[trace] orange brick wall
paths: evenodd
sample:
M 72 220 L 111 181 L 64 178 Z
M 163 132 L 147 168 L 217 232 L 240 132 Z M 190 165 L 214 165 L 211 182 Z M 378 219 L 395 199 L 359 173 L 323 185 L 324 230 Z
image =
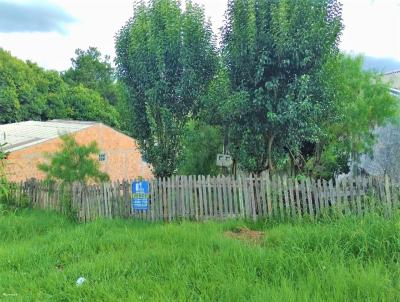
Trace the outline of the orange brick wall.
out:
M 96 141 L 101 152 L 106 153 L 106 160 L 100 163 L 101 170 L 107 173 L 112 181 L 126 179 L 132 179 L 140 176 L 147 179 L 152 178 L 151 167 L 142 161 L 141 156 L 136 144 L 135 140 L 109 127 L 102 124 L 95 124 L 94 126 L 74 133 L 75 138 L 79 144 L 88 144 L 93 141 Z M 43 143 L 12 152 L 8 156 L 6 169 L 9 180 L 14 181 L 22 181 L 29 178 L 43 179 L 45 175 L 36 168 L 38 164 L 45 161 L 44 152 L 52 153 L 59 150 L 61 142 L 60 138 L 56 138 Z

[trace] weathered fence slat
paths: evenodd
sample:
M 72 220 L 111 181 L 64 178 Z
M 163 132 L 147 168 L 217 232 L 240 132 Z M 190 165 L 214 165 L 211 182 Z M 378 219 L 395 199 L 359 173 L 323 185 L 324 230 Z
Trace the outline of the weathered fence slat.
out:
M 222 217 L 226 217 L 228 213 L 228 204 L 227 187 L 226 176 L 221 176 L 222 194 L 223 198 L 223 202 L 222 213 L 223 213 Z
M 209 218 L 213 218 L 214 216 L 214 207 L 213 194 L 212 177 L 209 175 L 207 175 L 205 179 L 205 183 L 208 209 L 208 214 Z
M 239 216 L 238 209 L 238 204 L 237 187 L 237 180 L 233 177 L 232 176 L 231 180 L 233 195 L 232 194 L 233 208 L 233 212 L 235 217 L 237 217 Z
M 282 185 L 284 196 L 285 203 L 286 217 L 289 218 L 290 216 L 290 205 L 288 187 L 288 182 L 287 177 L 285 174 L 282 178 Z
M 327 184 L 326 189 L 328 198 L 327 199 L 325 207 L 326 206 L 327 209 L 330 205 L 336 205 L 339 201 L 339 199 L 337 197 L 338 193 L 334 190 L 334 186 L 333 181 L 331 178 Z M 324 182 L 326 183 L 325 179 Z
M 388 176 L 386 175 L 385 174 L 384 184 L 384 188 L 386 199 L 386 215 L 389 216 L 392 214 L 392 206 L 391 195 L 390 184 L 390 180 Z
M 283 219 L 284 217 L 284 208 L 282 192 L 281 179 L 281 178 L 278 174 L 276 177 L 276 189 L 275 189 L 277 192 L 279 203 L 279 210 L 280 218 Z
M 251 203 L 251 211 L 250 211 L 252 219 L 255 221 L 257 217 L 256 216 L 256 203 L 255 199 L 254 182 L 255 184 L 253 174 L 250 174 L 249 179 L 249 191 Z
M 289 196 L 289 200 L 291 212 L 291 217 L 296 217 L 296 211 L 295 198 L 293 184 L 293 180 L 292 178 L 288 178 L 288 184 Z

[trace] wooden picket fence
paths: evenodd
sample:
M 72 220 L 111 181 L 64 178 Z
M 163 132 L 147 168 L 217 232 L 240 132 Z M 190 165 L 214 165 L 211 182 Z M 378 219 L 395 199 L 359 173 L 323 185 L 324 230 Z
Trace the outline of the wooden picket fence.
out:
M 267 171 L 261 175 L 217 176 L 177 176 L 150 180 L 149 210 L 145 211 L 131 210 L 131 181 L 125 181 L 83 186 L 78 183 L 67 189 L 57 185 L 52 185 L 32 180 L 17 184 L 12 191 L 13 200 L 20 204 L 24 202 L 34 207 L 65 212 L 65 198 L 72 200 L 72 206 L 77 212 L 78 220 L 89 221 L 99 218 L 134 218 L 151 221 L 171 221 L 179 219 L 203 220 L 208 219 L 243 218 L 254 220 L 273 217 L 282 219 L 308 216 L 312 219 L 334 211 L 346 214 L 352 213 L 361 214 L 379 209 L 385 215 L 390 216 L 399 206 L 400 185 L 385 177 L 367 177 L 345 178 L 341 180 L 317 180 L 306 178 L 300 180 L 278 175 L 269 175 Z

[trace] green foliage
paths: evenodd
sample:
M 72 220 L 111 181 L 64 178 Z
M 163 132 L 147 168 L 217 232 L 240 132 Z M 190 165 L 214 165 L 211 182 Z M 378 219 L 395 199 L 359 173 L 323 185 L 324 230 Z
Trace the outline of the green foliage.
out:
M 265 232 L 266 236 L 259 245 L 226 236 L 224 232 L 246 227 L 253 229 L 254 225 L 241 221 L 193 223 L 152 224 L 129 220 L 101 220 L 86 224 L 74 224 L 61 216 L 37 211 L 23 211 L 13 215 L 0 215 L 0 293 L 11 295 L 9 300 L 52 301 L 231 301 L 397 301 L 400 293 L 400 248 L 400 218 L 388 219 L 372 215 L 364 217 L 347 217 L 336 220 L 309 224 L 301 222 L 275 225 L 258 225 L 257 229 Z M 82 275 L 87 281 L 81 286 L 76 286 L 75 282 Z
M 229 128 L 229 126 L 235 123 L 243 114 L 242 107 L 244 107 L 248 97 L 248 93 L 244 91 L 240 91 L 236 92 L 232 90 L 228 72 L 224 67 L 220 67 L 216 75 L 210 83 L 207 91 L 203 96 L 200 111 L 198 115 L 200 119 L 211 125 L 215 125 L 220 126 L 225 129 Z
M 5 168 L 6 162 L 7 152 L 3 151 L 3 147 L 7 144 L 0 144 L 0 202 L 2 202 L 6 199 L 8 198 L 9 190 L 9 182 L 8 182 L 6 173 Z
M 87 88 L 82 85 L 80 85 L 69 88 L 68 93 L 65 97 L 66 104 L 68 104 L 67 111 L 68 117 L 73 119 L 78 120 L 101 121 L 113 127 L 120 127 L 120 120 L 119 114 L 116 109 L 112 106 L 104 99 L 103 99 L 99 93 L 93 90 Z
M 186 2 L 186 10 L 182 11 L 179 0 L 151 0 L 148 5 L 142 3 L 134 8 L 134 15 L 120 31 L 116 37 L 117 68 L 119 77 L 128 88 L 130 97 L 132 113 L 132 133 L 138 141 L 145 160 L 153 165 L 155 174 L 159 176 L 168 176 L 176 171 L 179 155 L 181 151 L 181 139 L 184 127 L 192 115 L 196 114 L 199 107 L 200 98 L 214 74 L 216 67 L 216 56 L 215 45 L 210 24 L 206 22 L 203 9 L 189 1 Z
M 223 140 L 220 129 L 216 127 L 194 121 L 189 121 L 185 129 L 182 141 L 182 153 L 178 169 L 178 174 L 183 175 L 217 175 L 220 169 L 216 165 L 216 160 L 217 154 L 222 152 L 222 144 Z
M 313 1 L 309 0 L 293 1 L 279 1 L 231 0 L 228 4 L 227 15 L 222 38 L 222 65 L 217 75 L 210 84 L 202 103 L 200 118 L 208 124 L 221 126 L 229 141 L 229 150 L 242 169 L 254 172 L 260 172 L 268 168 L 328 178 L 335 173 L 347 172 L 349 159 L 356 159 L 358 155 L 369 151 L 374 143 L 372 129 L 393 119 L 397 112 L 394 98 L 390 96 L 388 86 L 383 84 L 379 75 L 362 71 L 362 59 L 344 56 L 338 52 L 338 43 L 342 28 L 341 5 L 335 0 Z
M 83 87 L 79 84 L 78 80 L 84 80 L 80 73 L 84 69 L 81 65 L 88 66 L 89 64 L 77 64 L 78 71 L 76 76 L 73 69 L 68 70 L 65 76 L 68 80 L 69 84 L 65 83 L 58 72 L 54 71 L 46 71 L 35 64 L 30 62 L 24 62 L 12 56 L 7 52 L 0 48 L 0 124 L 29 120 L 70 119 L 101 121 L 111 126 L 120 127 L 120 117 L 116 110 L 102 94 L 102 90 L 95 90 L 100 87 L 107 91 L 108 87 L 103 79 L 93 79 L 87 86 Z M 115 89 L 115 94 L 120 95 L 120 93 L 113 83 L 111 82 L 113 89 Z M 114 80 L 109 73 L 108 83 Z M 98 64 L 107 64 L 102 62 Z M 70 79 L 73 78 L 75 82 Z M 108 96 L 105 91 L 104 94 Z
M 4 147 L 8 144 L 6 143 L 0 143 L 0 213 L 5 212 L 12 210 L 12 211 L 19 207 L 27 207 L 27 204 L 22 197 L 21 202 L 18 206 L 13 197 L 12 193 L 16 188 L 16 184 L 9 181 L 7 176 L 6 169 L 8 152 L 4 151 Z
M 324 92 L 322 86 L 316 86 L 317 76 L 329 58 L 337 53 L 340 33 L 342 28 L 341 19 L 341 6 L 337 1 L 329 0 L 316 1 L 306 0 L 295 1 L 275 0 L 256 1 L 250 0 L 232 0 L 228 2 L 227 19 L 223 32 L 223 56 L 226 62 L 233 91 L 238 97 L 231 105 L 231 120 L 229 134 L 232 146 L 230 150 L 243 168 L 255 172 L 259 172 L 267 168 L 271 169 L 289 153 L 298 153 L 304 141 L 315 141 L 321 131 L 318 119 L 323 115 L 325 108 L 329 106 L 329 100 L 320 97 Z
M 114 70 L 111 65 L 109 56 L 105 56 L 104 60 L 99 50 L 94 47 L 89 47 L 87 51 L 79 49 L 75 50 L 76 57 L 71 59 L 73 66 L 63 73 L 62 76 L 65 82 L 72 86 L 82 85 L 99 93 L 110 105 L 117 105 L 119 95 L 117 86 L 115 83 L 115 77 Z
M 7 52 L 0 48 L 0 123 L 7 123 L 31 119 L 36 120 L 45 120 L 53 118 L 66 118 L 66 107 L 62 99 L 65 92 L 66 88 L 57 72 L 44 70 L 35 64 L 28 61 L 26 63 L 13 57 Z
M 133 137 L 134 131 L 133 124 L 134 126 L 134 113 L 132 107 L 132 103 L 131 98 L 128 91 L 126 87 L 121 81 L 116 83 L 116 88 L 118 96 L 117 101 L 115 108 L 119 114 L 120 118 L 120 129 L 124 132 L 128 134 L 129 136 Z
M 120 129 L 124 127 L 120 114 L 124 110 L 117 110 L 119 103 L 124 102 L 125 94 L 121 91 L 123 88 L 120 84 L 116 83 L 115 74 L 110 62 L 110 58 L 106 55 L 103 59 L 99 50 L 94 47 L 90 47 L 86 51 L 79 49 L 75 50 L 76 57 L 71 59 L 73 66 L 62 74 L 63 80 L 71 87 L 65 101 L 69 104 L 68 113 L 71 118 L 79 120 L 84 119 L 88 120 L 101 121 L 109 125 Z
M 373 72 L 366 72 L 362 70 L 363 61 L 362 57 L 353 57 L 341 55 L 330 60 L 325 66 L 320 78 L 320 85 L 325 87 L 326 94 L 332 104 L 325 112 L 320 121 L 323 135 L 318 139 L 318 145 L 313 145 L 311 154 L 303 153 L 308 160 L 307 167 L 315 176 L 330 177 L 335 173 L 348 172 L 348 163 L 350 159 L 356 160 L 358 155 L 370 151 L 375 141 L 372 131 L 376 126 L 381 126 L 388 122 L 393 122 L 398 115 L 397 99 L 390 94 L 388 85 L 382 82 L 381 76 Z
M 109 176 L 105 173 L 100 171 L 98 159 L 99 150 L 95 141 L 86 146 L 84 145 L 79 145 L 73 137 L 69 135 L 61 136 L 62 142 L 61 150 L 52 154 L 47 154 L 47 155 L 51 163 L 45 163 L 39 164 L 38 168 L 42 171 L 45 172 L 49 181 L 59 180 L 66 184 L 71 184 L 75 182 L 87 183 L 89 181 L 103 182 L 109 180 Z

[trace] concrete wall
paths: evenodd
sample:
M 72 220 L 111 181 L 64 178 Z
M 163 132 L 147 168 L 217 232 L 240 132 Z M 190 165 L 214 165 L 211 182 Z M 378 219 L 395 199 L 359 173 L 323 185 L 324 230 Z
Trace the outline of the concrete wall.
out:
M 389 74 L 385 74 L 383 77 L 383 81 L 390 84 L 391 87 L 396 89 L 400 89 L 400 71 L 398 72 L 391 73 Z
M 400 183 L 400 125 L 389 124 L 384 127 L 380 127 L 375 129 L 374 133 L 376 136 L 377 141 L 373 148 L 373 152 L 372 156 L 366 155 L 361 156 L 360 163 L 356 164 L 356 167 L 362 168 L 367 174 L 375 176 L 383 176 L 386 174 L 393 180 Z
M 79 144 L 88 144 L 93 141 L 96 141 L 100 150 L 106 155 L 106 160 L 100 162 L 101 170 L 108 173 L 112 181 L 126 179 L 132 179 L 140 176 L 147 179 L 152 178 L 152 174 L 150 166 L 142 161 L 140 152 L 134 139 L 110 128 L 102 124 L 95 124 L 94 126 L 74 133 L 75 138 Z M 43 179 L 45 175 L 36 168 L 38 164 L 45 161 L 44 153 L 53 153 L 60 149 L 61 140 L 58 138 L 39 144 L 9 153 L 6 170 L 8 176 L 11 181 L 19 181 L 31 178 Z

